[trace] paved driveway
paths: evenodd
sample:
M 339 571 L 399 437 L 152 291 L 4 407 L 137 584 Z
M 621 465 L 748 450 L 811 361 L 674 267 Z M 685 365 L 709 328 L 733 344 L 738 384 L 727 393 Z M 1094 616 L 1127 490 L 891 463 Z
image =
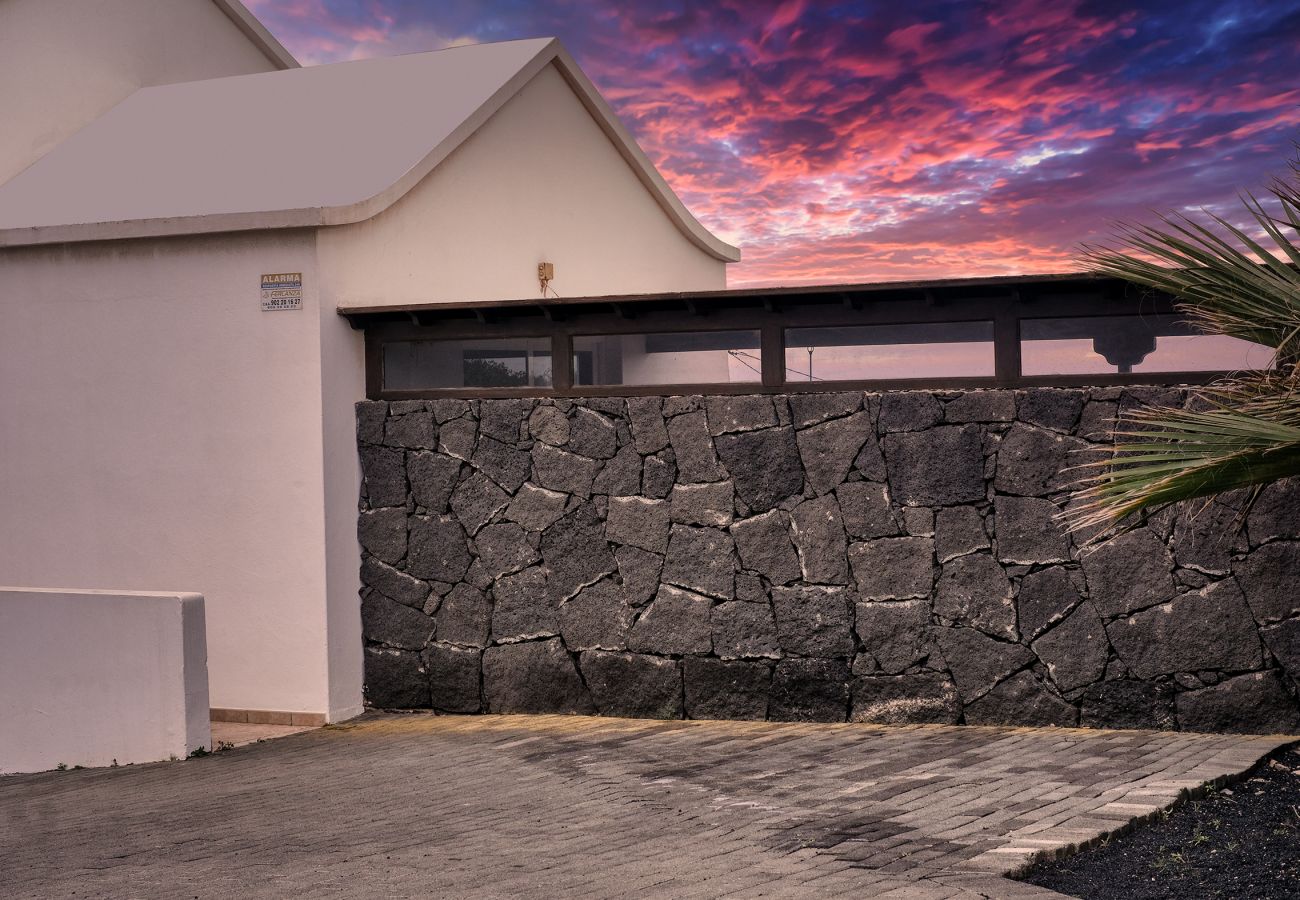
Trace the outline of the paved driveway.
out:
M 182 762 L 0 779 L 0 892 L 7 897 L 723 897 L 1049 897 L 1051 892 L 999 879 L 1037 852 L 1085 841 L 1172 802 L 1182 790 L 1243 771 L 1284 739 L 1056 729 L 683 722 L 553 717 L 442 717 L 379 716 Z

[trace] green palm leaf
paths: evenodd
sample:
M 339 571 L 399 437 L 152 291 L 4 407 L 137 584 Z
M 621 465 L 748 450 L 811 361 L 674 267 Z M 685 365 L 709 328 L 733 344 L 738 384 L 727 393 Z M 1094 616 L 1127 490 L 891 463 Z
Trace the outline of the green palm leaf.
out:
M 1224 334 L 1272 347 L 1275 351 L 1272 370 L 1241 375 L 1196 393 L 1192 409 L 1143 408 L 1132 414 L 1125 430 L 1118 432 L 1112 458 L 1076 467 L 1082 474 L 1068 518 L 1073 530 L 1107 529 L 1173 504 L 1243 488 L 1250 489 L 1251 500 L 1269 482 L 1300 475 L 1300 276 L 1300 247 L 1293 238 L 1300 233 L 1300 158 L 1291 165 L 1292 182 L 1276 181 L 1269 187 L 1280 213 L 1274 213 L 1254 196 L 1243 197 L 1244 208 L 1259 228 L 1254 235 L 1219 216 L 1206 214 L 1207 225 L 1179 215 L 1162 217 L 1163 227 L 1130 224 L 1119 228 L 1119 248 L 1086 245 L 1081 254 L 1086 267 L 1098 274 L 1122 279 L 1173 295 L 1190 321 L 1206 332 Z

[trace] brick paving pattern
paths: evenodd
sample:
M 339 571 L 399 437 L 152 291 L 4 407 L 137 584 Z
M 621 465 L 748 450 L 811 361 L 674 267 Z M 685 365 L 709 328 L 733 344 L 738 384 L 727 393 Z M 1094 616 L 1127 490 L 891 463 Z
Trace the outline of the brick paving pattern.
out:
M 1031 856 L 1091 841 L 1174 802 L 1182 792 L 1241 773 L 1285 738 L 1043 728 L 835 725 L 597 719 L 586 717 L 449 717 L 371 714 L 360 720 L 179 763 L 18 776 L 0 780 L 0 889 L 6 897 L 590 897 L 727 897 L 1028 898 L 1060 895 L 997 877 L 1022 867 Z

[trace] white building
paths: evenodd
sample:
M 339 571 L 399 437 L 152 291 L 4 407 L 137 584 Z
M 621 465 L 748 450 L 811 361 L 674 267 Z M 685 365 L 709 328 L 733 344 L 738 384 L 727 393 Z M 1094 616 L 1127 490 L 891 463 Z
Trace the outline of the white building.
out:
M 536 297 L 538 262 L 555 264 L 554 290 L 572 296 L 722 288 L 737 251 L 707 232 L 686 210 L 559 43 L 543 38 L 301 69 L 235 0 L 8 0 L 0 4 L 0 118 L 19 124 L 0 133 L 0 584 L 36 587 L 199 592 L 206 598 L 211 703 L 216 708 L 305 714 L 336 722 L 360 711 L 362 685 L 356 526 L 358 484 L 353 403 L 364 397 L 363 341 L 335 311 L 340 307 Z

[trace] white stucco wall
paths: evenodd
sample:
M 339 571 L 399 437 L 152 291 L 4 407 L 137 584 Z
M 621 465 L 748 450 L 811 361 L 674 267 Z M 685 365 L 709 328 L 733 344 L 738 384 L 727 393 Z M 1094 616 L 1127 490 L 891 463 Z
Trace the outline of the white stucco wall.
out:
M 319 302 L 313 231 L 250 234 L 0 250 L 0 481 L 0 584 L 117 590 L 187 590 L 205 595 L 212 706 L 331 713 L 335 719 L 360 705 L 355 533 L 356 476 L 350 404 L 361 396 L 360 338 Z M 302 271 L 306 295 L 302 311 L 261 312 L 260 274 Z M 320 359 L 324 351 L 336 362 L 329 388 L 339 394 L 323 413 Z M 331 699 L 328 684 L 332 666 L 354 684 Z M 339 552 L 327 563 L 327 545 Z
M 132 594 L 0 587 L 0 730 L 0 773 L 34 772 L 63 766 L 102 766 L 184 758 L 198 748 L 212 749 L 209 722 L 203 598 L 196 594 Z
M 0 184 L 12 177 L 56 145 L 140 87 L 273 70 L 276 65 L 248 39 L 212 0 L 0 0 L 0 123 Z
M 521 299 L 539 295 L 536 263 L 549 260 L 557 267 L 552 288 L 562 296 L 725 288 L 725 263 L 698 249 L 671 221 L 575 95 L 556 67 L 550 64 L 406 196 L 370 221 L 322 230 L 320 247 L 321 271 L 329 292 L 326 302 L 345 306 L 471 300 Z

